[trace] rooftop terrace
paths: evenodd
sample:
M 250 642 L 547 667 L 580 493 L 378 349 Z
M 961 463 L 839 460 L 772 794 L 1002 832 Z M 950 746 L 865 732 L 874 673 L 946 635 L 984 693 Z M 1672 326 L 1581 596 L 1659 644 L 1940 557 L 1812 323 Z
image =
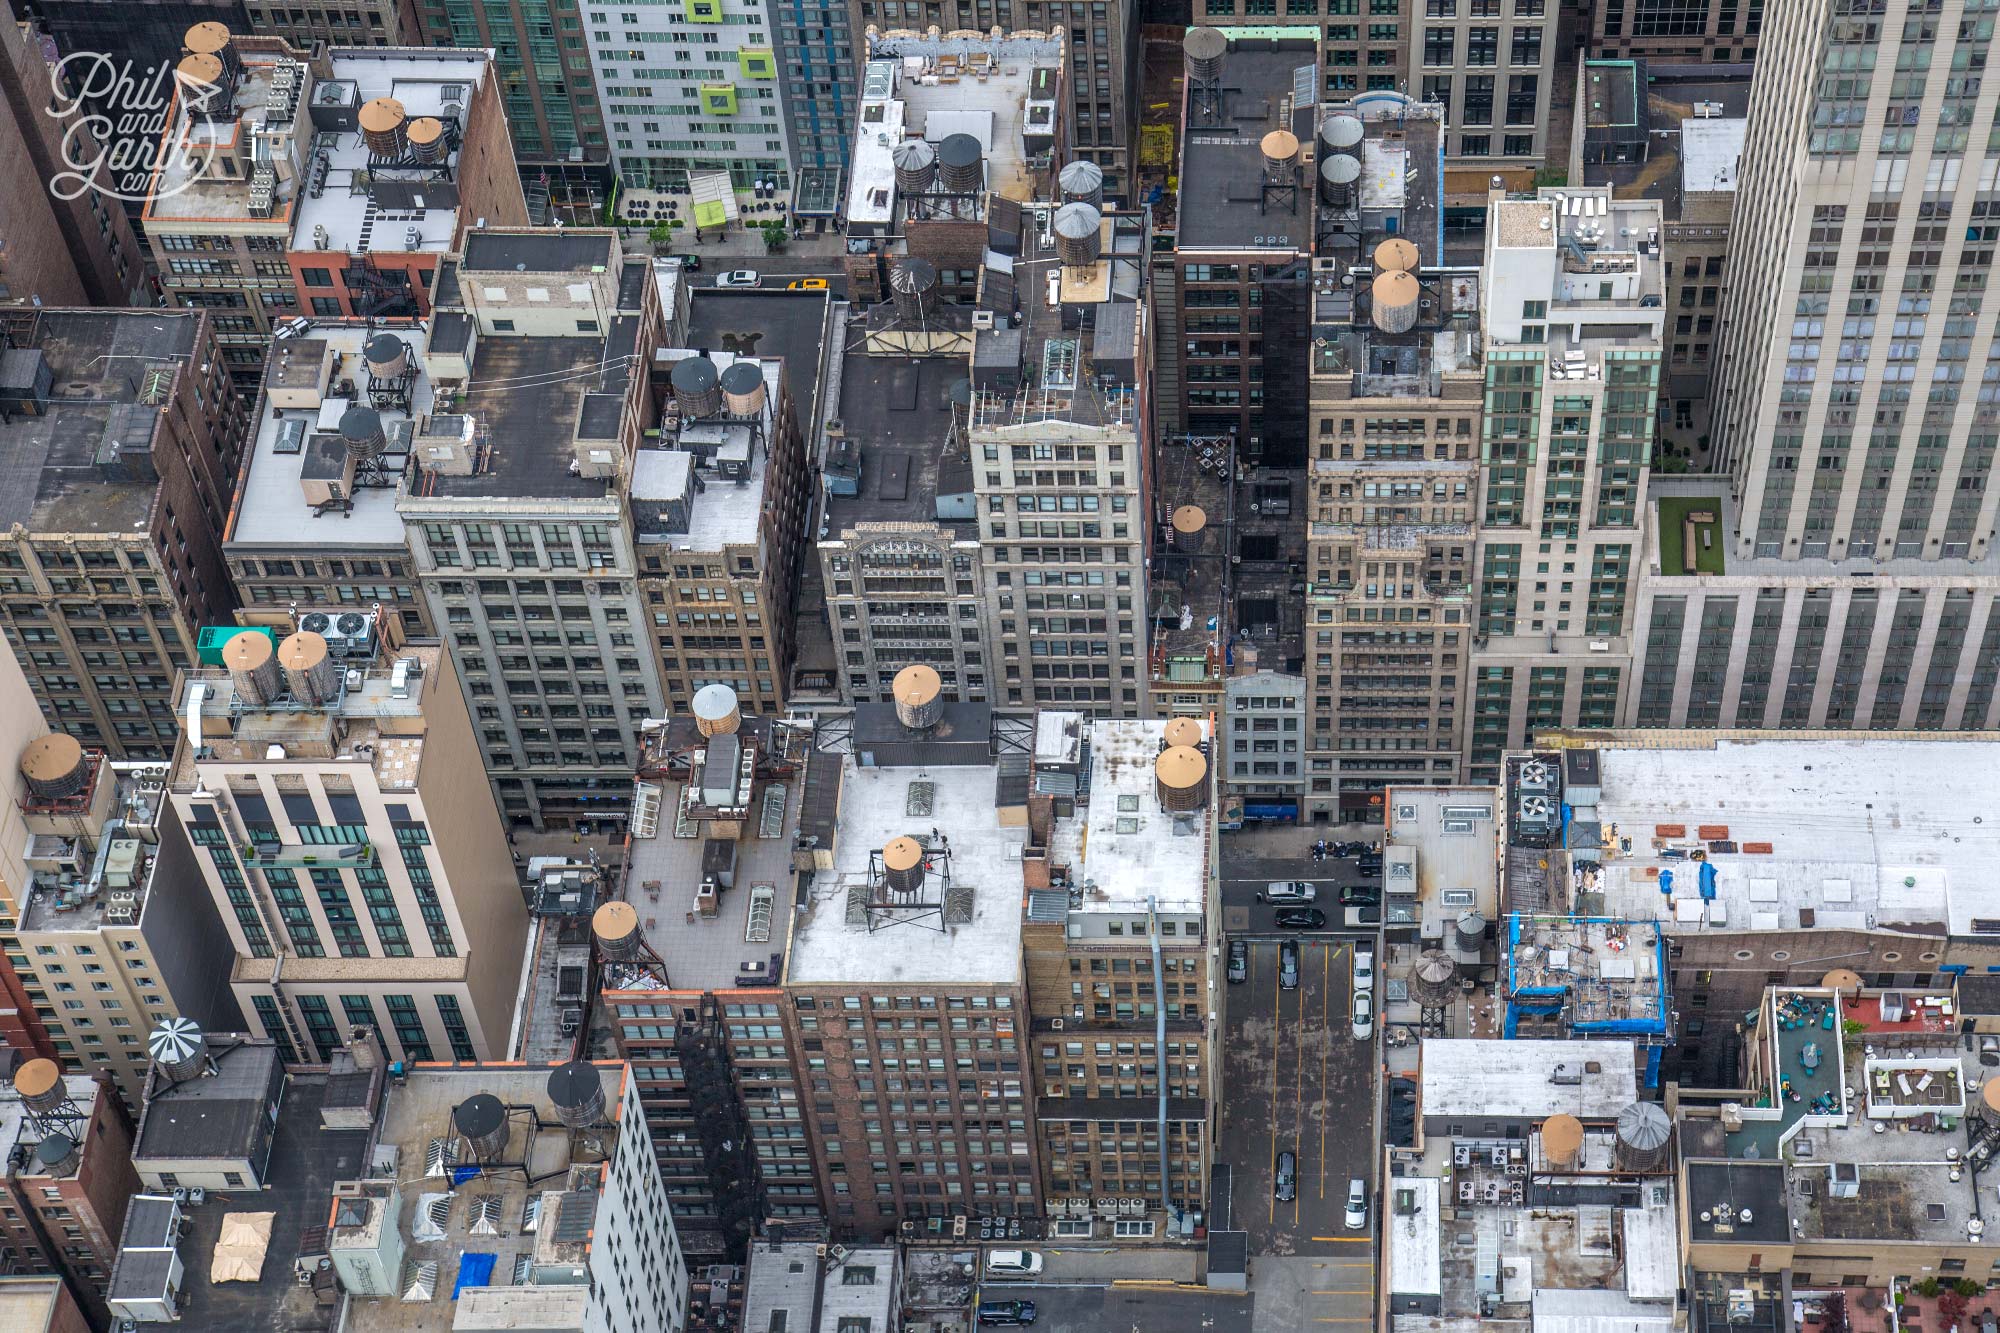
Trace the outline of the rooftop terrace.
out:
M 2000 852 L 2000 822 L 1982 816 L 2000 779 L 2000 746 L 1989 740 L 1907 740 L 1882 737 L 1732 739 L 1693 733 L 1670 745 L 1601 743 L 1598 826 L 1605 830 L 1602 869 L 1584 881 L 1613 916 L 1660 919 L 1666 931 L 1844 929 L 1971 934 L 1990 928 L 1985 888 Z M 1697 849 L 1714 870 L 1707 896 L 1689 854 Z
M 31 343 L 0 353 L 0 373 L 12 394 L 35 399 L 38 377 L 45 374 L 47 409 L 41 414 L 14 412 L 0 426 L 0 531 L 18 524 L 30 531 L 144 535 L 152 516 L 159 487 L 152 451 L 168 376 L 183 368 L 196 349 L 198 312 L 49 310 L 37 313 Z
M 803 910 L 794 921 L 785 978 L 790 984 L 893 983 L 1016 985 L 1021 977 L 1022 883 L 1020 857 L 1027 826 L 1001 824 L 997 804 L 998 770 L 991 766 L 863 767 L 844 755 L 833 871 L 816 875 Z M 871 932 L 866 904 L 881 878 L 883 847 L 907 835 L 931 850 L 924 893 L 943 902 L 942 914 L 912 909 L 880 917 Z
M 1301 144 L 1311 144 L 1316 130 L 1312 110 L 1316 50 L 1313 42 L 1244 36 L 1234 39 L 1224 59 L 1219 115 L 1211 116 L 1191 102 L 1184 115 L 1179 186 L 1177 247 L 1181 250 L 1273 250 L 1304 253 L 1312 248 L 1314 227 L 1313 178 L 1302 165 L 1283 179 L 1297 187 L 1267 193 L 1262 187 L 1265 165 L 1259 142 L 1272 131 L 1289 130 Z M 1305 69 L 1306 100 L 1294 104 L 1300 69 Z
M 304 55 L 278 40 L 237 37 L 233 43 L 242 62 L 242 76 L 233 90 L 233 117 L 211 121 L 204 117 L 176 122 L 188 100 L 185 84 L 173 83 L 174 104 L 162 139 L 181 151 L 162 151 L 152 172 L 145 216 L 168 224 L 203 221 L 259 224 L 264 231 L 290 237 L 303 190 L 300 176 L 313 130 L 308 111 L 312 86 Z M 270 218 L 256 219 L 249 212 L 250 186 L 247 172 L 228 175 L 218 168 L 218 158 L 235 158 L 248 142 L 261 137 L 270 145 L 272 159 L 287 159 L 276 181 Z M 298 73 L 283 75 L 297 90 L 292 96 L 273 98 L 273 81 L 281 67 Z
M 858 524 L 894 522 L 937 523 L 940 498 L 961 495 L 968 507 L 974 486 L 970 462 L 951 442 L 953 414 L 949 396 L 954 386 L 968 380 L 965 362 L 949 357 L 870 356 L 851 349 L 842 358 L 837 407 L 828 410 L 841 421 L 844 441 L 829 441 L 828 475 L 837 467 L 844 475 L 858 469 L 855 495 L 827 494 L 824 511 L 830 538 Z M 953 524 L 967 539 L 977 535 L 969 512 Z

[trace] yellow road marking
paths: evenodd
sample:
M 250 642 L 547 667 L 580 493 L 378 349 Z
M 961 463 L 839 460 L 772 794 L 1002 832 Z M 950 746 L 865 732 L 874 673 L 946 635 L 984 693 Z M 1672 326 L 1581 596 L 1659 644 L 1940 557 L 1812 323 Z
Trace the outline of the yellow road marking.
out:
M 1366 1237 L 1326 1236 L 1314 1236 L 1309 1239 L 1316 1242 L 1331 1243 L 1370 1244 L 1370 1239 Z
M 1319 1295 L 1340 1295 L 1353 1294 L 1368 1295 L 1373 1293 L 1368 1287 L 1359 1289 L 1314 1289 L 1308 1294 Z

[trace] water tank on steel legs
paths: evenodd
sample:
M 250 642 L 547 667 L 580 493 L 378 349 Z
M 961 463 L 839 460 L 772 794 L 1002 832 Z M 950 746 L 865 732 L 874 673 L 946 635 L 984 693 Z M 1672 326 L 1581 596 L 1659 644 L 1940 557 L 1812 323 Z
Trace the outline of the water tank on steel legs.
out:
M 509 1133 L 506 1108 L 498 1098 L 488 1093 L 478 1093 L 458 1104 L 453 1113 L 453 1124 L 458 1133 L 467 1140 L 475 1157 L 483 1163 L 496 1159 L 506 1149 Z
M 605 1100 L 602 1076 L 596 1066 L 582 1060 L 572 1060 L 551 1071 L 547 1085 L 547 1092 L 558 1120 L 569 1128 L 584 1128 L 603 1122 Z

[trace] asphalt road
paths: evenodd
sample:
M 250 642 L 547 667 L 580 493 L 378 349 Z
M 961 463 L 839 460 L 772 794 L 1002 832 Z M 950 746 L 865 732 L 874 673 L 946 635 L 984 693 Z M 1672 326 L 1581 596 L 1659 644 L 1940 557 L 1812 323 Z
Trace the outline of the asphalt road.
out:
M 1248 1233 L 1254 1271 L 1260 1255 L 1313 1258 L 1311 1284 L 1295 1293 L 1306 1321 L 1337 1323 L 1367 1318 L 1371 1309 L 1374 1268 L 1372 1185 L 1370 1227 L 1351 1231 L 1343 1223 L 1348 1184 L 1354 1177 L 1372 1181 L 1374 1173 L 1375 1040 L 1356 1041 L 1351 1033 L 1351 939 L 1307 935 L 1299 939 L 1301 984 L 1288 992 L 1279 983 L 1279 943 L 1267 939 L 1250 942 L 1250 979 L 1228 988 L 1225 1027 L 1225 1087 L 1221 1141 L 1233 1169 L 1231 1204 L 1234 1225 Z M 1281 1204 L 1274 1196 L 1277 1153 L 1288 1150 L 1297 1154 L 1297 1198 Z
M 1275 915 L 1282 905 L 1259 904 L 1255 898 L 1273 881 L 1300 880 L 1316 884 L 1318 892 L 1313 905 L 1327 914 L 1329 932 L 1347 929 L 1345 911 L 1338 900 L 1341 887 L 1364 886 L 1380 891 L 1383 883 L 1381 875 L 1365 878 L 1359 873 L 1357 858 L 1331 858 L 1315 863 L 1309 858 L 1267 858 L 1231 856 L 1228 839 L 1224 839 L 1222 895 L 1226 929 L 1231 935 L 1266 934 L 1275 930 Z
M 1233 1333 L 1249 1328 L 1251 1299 L 1247 1294 L 1217 1293 L 1167 1286 L 1093 1286 L 1008 1284 L 1005 1296 L 1032 1300 L 1038 1309 L 1034 1333 L 1204 1333 L 1205 1329 Z M 996 1299 L 999 1289 L 991 1287 L 983 1294 Z

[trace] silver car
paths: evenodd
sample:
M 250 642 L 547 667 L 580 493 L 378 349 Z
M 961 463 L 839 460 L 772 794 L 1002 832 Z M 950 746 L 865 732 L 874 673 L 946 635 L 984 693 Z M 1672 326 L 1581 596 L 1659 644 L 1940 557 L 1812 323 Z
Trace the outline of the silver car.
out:
M 1264 903 L 1287 904 L 1309 904 L 1316 900 L 1316 887 L 1313 883 L 1302 881 L 1276 881 L 1268 883 L 1266 889 L 1257 894 L 1257 900 Z

